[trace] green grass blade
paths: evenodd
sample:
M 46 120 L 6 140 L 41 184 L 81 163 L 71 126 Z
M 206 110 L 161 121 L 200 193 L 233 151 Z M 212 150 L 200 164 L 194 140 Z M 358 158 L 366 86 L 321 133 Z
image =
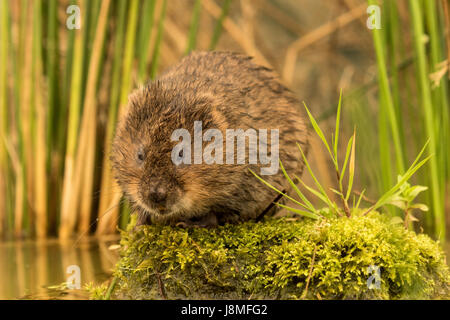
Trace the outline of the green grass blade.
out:
M 163 25 L 166 12 L 167 0 L 164 0 L 163 2 L 161 14 L 159 20 L 158 27 L 155 44 L 152 57 L 150 75 L 151 79 L 154 79 L 156 75 L 158 66 L 160 50 L 160 44 L 162 39 L 163 33 Z
M 297 145 L 301 153 L 304 163 L 306 166 L 309 173 L 313 179 L 317 187 L 325 198 L 325 200 L 329 207 L 332 208 L 334 207 L 326 192 L 314 174 L 300 145 L 297 142 Z
M 222 8 L 221 13 L 215 25 L 212 38 L 211 37 L 211 42 L 209 48 L 211 51 L 215 49 L 219 40 L 223 27 L 223 20 L 227 17 L 230 6 L 232 0 L 224 0 Z
M 257 175 L 253 170 L 249 169 L 250 172 L 259 180 L 267 186 L 278 193 L 282 195 L 286 198 L 307 209 L 308 209 L 306 206 L 295 199 L 284 193 L 266 181 Z
M 316 121 L 312 115 L 304 102 L 303 103 L 306 110 L 311 123 L 315 131 L 324 144 L 328 151 L 333 161 L 336 166 L 336 163 L 333 154 L 327 141 L 322 131 Z
M 124 53 L 122 75 L 122 82 L 120 98 L 120 102 L 121 108 L 126 104 L 131 87 L 131 77 L 133 60 L 135 47 L 136 31 L 138 16 L 138 8 L 139 0 L 133 0 L 130 2 L 130 6 L 127 19 L 127 24 L 126 39 Z
M 333 142 L 334 150 L 334 158 L 336 162 L 337 164 L 338 162 L 338 158 L 337 154 L 338 150 L 338 145 L 340 126 L 340 116 L 341 112 L 342 94 L 342 88 L 340 91 L 339 101 L 337 111 L 336 122 L 334 140 L 334 144 Z
M 301 182 L 305 189 L 306 189 L 317 197 L 328 205 L 329 205 L 329 200 L 327 196 L 324 196 L 324 195 L 313 188 L 305 184 L 300 178 L 296 176 L 297 179 Z
M 148 62 L 148 52 L 154 19 L 154 15 L 156 0 L 145 0 L 141 15 L 139 30 L 138 45 L 138 49 L 137 53 L 139 58 L 138 61 L 138 79 L 140 83 L 144 82 L 146 74 L 146 70 Z M 120 10 L 118 15 L 121 15 Z
M 319 219 L 320 217 L 319 215 L 306 211 L 294 208 L 281 204 L 277 203 L 276 205 L 282 208 L 284 208 L 290 211 L 306 217 L 314 219 Z
M 340 179 L 339 183 L 342 183 L 342 181 L 344 177 L 350 154 L 351 148 L 352 150 L 353 142 L 353 136 L 352 136 L 349 141 L 347 146 L 346 153 L 343 166 L 340 173 Z
M 382 33 L 383 29 L 376 29 L 371 30 L 373 37 L 377 60 L 379 83 L 381 94 L 383 94 L 385 98 L 385 103 L 380 106 L 385 108 L 387 112 L 391 129 L 392 138 L 393 138 L 398 171 L 402 173 L 404 172 L 404 159 L 405 157 L 403 153 L 397 119 L 396 118 L 395 109 L 391 92 L 386 64 L 385 52 L 384 51 L 385 45 Z M 376 0 L 369 0 L 369 5 L 377 5 Z
M 429 151 L 432 154 L 438 155 L 438 137 L 436 133 L 436 129 L 438 125 L 435 118 L 435 107 L 433 106 L 429 82 L 426 51 L 425 44 L 423 40 L 424 35 L 422 13 L 420 3 L 414 0 L 409 0 L 411 17 L 414 34 L 414 46 L 416 55 L 417 69 L 417 73 L 419 80 L 421 103 L 424 113 L 425 127 L 427 136 L 430 138 Z M 435 233 L 441 239 L 445 239 L 446 229 L 445 213 L 443 209 L 444 201 L 440 191 L 444 186 L 440 186 L 440 180 L 439 176 L 440 172 L 445 172 L 440 168 L 437 155 L 430 160 L 429 169 L 429 173 L 431 185 L 430 190 L 432 199 Z
M 199 24 L 201 9 L 201 4 L 202 0 L 196 0 L 194 4 L 193 12 L 191 20 L 191 25 L 189 31 L 188 42 L 186 50 L 186 54 L 187 54 L 196 48 L 196 43 Z
M 374 205 L 365 212 L 365 214 L 373 210 L 375 210 L 384 205 L 385 205 L 387 200 L 396 193 L 403 184 L 408 181 L 411 176 L 430 159 L 432 156 L 430 155 L 415 165 L 412 165 L 406 172 L 398 182 L 388 191 L 382 196 L 379 199 Z
M 349 167 L 349 180 L 347 188 L 347 193 L 345 199 L 347 202 L 350 196 L 353 185 L 354 176 L 355 172 L 355 148 L 356 132 L 354 132 L 352 141 L 352 145 L 350 158 Z
M 283 165 L 282 164 L 281 160 L 278 162 L 280 163 L 280 167 L 284 175 L 293 189 L 294 189 L 297 194 L 306 205 L 309 210 L 314 212 L 316 211 L 313 205 L 312 204 L 304 195 L 298 188 L 297 186 L 292 180 L 287 173 Z
M 360 194 L 357 202 L 355 206 L 354 205 L 354 209 L 356 212 L 359 208 L 360 204 L 365 192 L 365 189 L 363 189 L 363 190 Z

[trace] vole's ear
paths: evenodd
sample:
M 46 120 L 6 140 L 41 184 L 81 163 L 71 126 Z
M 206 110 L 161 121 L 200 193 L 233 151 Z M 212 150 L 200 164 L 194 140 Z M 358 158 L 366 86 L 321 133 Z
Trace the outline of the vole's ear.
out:
M 119 107 L 119 112 L 118 116 L 119 122 L 118 128 L 119 128 L 123 127 L 124 131 L 127 128 L 132 127 L 134 122 L 137 122 L 130 118 L 133 118 L 129 116 L 126 115 L 134 115 L 135 113 L 136 112 L 132 112 L 141 106 L 139 101 L 142 94 L 142 90 L 143 89 L 139 88 L 134 90 L 129 94 L 128 98 L 128 102 L 126 105 L 120 106 Z

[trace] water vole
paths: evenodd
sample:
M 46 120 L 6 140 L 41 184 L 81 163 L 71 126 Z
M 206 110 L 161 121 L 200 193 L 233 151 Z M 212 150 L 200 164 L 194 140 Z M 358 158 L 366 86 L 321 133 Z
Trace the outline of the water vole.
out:
M 301 113 L 298 101 L 291 92 L 278 82 L 275 74 L 269 69 L 255 64 L 249 56 L 226 52 L 195 52 L 184 58 L 154 81 L 134 91 L 130 96 L 126 112 L 119 122 L 113 144 L 111 156 L 115 176 L 124 193 L 130 200 L 139 216 L 138 223 L 180 224 L 184 226 L 207 226 L 229 222 L 233 223 L 256 218 L 273 200 L 277 194 L 255 178 L 249 168 L 260 174 L 262 168 L 272 167 L 274 174 L 267 174 L 262 177 L 280 190 L 288 188 L 288 183 L 278 165 L 278 156 L 275 151 L 279 150 L 279 157 L 287 171 L 292 175 L 301 173 L 303 166 L 296 143 L 307 149 L 307 126 Z M 251 160 L 250 153 L 263 145 L 252 143 L 249 136 L 244 153 L 234 146 L 229 149 L 227 135 L 230 129 L 257 134 L 259 139 L 267 132 L 268 153 L 264 165 L 261 156 L 255 165 Z M 180 141 L 173 134 L 182 128 L 190 140 L 183 139 L 184 147 L 179 149 Z M 203 133 L 212 132 L 214 137 L 196 136 L 199 124 Z M 201 156 L 208 151 L 216 161 L 209 161 Z M 211 149 L 212 142 L 219 143 L 222 149 Z M 278 132 L 279 149 L 275 144 L 277 136 Z

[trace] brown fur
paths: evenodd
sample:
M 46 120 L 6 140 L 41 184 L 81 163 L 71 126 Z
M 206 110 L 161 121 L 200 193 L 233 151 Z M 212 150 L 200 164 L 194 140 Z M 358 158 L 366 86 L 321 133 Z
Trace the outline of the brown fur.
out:
M 209 128 L 222 130 L 225 144 L 225 129 L 275 129 L 279 129 L 280 159 L 290 175 L 301 174 L 303 164 L 296 143 L 307 149 L 307 128 L 301 113 L 298 101 L 289 90 L 280 84 L 271 70 L 253 63 L 251 58 L 243 55 L 225 52 L 195 52 L 186 57 L 146 87 L 135 90 L 130 96 L 128 108 L 118 126 L 113 145 L 111 157 L 116 178 L 124 193 L 135 205 L 141 223 L 188 224 L 193 221 L 207 221 L 206 225 L 218 223 L 243 221 L 256 218 L 273 200 L 277 194 L 259 181 L 249 172 L 249 168 L 259 174 L 259 165 L 211 164 L 174 165 L 171 160 L 171 150 L 177 143 L 169 140 L 174 129 L 183 128 L 188 129 L 193 140 L 193 124 L 195 120 L 203 122 L 203 132 Z M 167 194 L 167 200 L 162 207 L 147 199 L 147 191 L 157 183 Z M 281 190 L 290 188 L 280 169 L 277 174 L 264 176 L 265 180 Z M 138 151 L 145 155 L 145 161 L 137 160 Z

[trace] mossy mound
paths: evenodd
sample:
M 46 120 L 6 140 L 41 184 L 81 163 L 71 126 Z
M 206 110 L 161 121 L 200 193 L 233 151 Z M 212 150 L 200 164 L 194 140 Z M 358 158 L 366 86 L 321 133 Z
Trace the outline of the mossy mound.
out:
M 186 229 L 157 226 L 145 226 L 123 233 L 121 243 L 122 247 L 121 258 L 114 271 L 117 282 L 110 298 L 123 299 L 298 299 L 415 299 L 448 298 L 450 274 L 444 255 L 438 244 L 427 236 L 408 231 L 397 221 L 376 213 L 365 216 L 317 221 L 308 220 L 294 221 L 288 219 L 270 219 L 260 223 L 249 222 L 238 225 L 228 225 L 212 229 Z M 368 289 L 367 280 L 372 274 L 367 268 L 372 265 L 379 266 L 381 280 L 379 288 Z M 92 290 L 94 298 L 105 298 L 106 285 Z

